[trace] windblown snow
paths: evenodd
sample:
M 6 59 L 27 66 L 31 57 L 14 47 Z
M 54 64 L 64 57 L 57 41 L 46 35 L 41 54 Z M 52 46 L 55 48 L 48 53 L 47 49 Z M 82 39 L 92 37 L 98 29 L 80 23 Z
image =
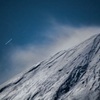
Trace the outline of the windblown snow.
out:
M 22 73 L 4 84 L 0 86 L 0 100 L 100 100 L 100 34 L 93 36 L 79 45 L 68 50 L 64 50 L 59 52 L 50 58 L 46 60 L 41 62 L 30 69 Z

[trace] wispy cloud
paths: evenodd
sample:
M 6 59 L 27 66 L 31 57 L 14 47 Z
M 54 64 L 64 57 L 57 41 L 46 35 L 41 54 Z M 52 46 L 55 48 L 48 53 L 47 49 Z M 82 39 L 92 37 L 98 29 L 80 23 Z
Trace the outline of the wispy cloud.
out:
M 61 50 L 66 50 L 76 45 L 77 45 L 91 36 L 100 32 L 100 28 L 98 27 L 82 27 L 78 28 L 65 25 L 54 24 L 53 26 L 52 24 L 52 29 L 51 27 L 49 31 L 49 29 L 45 31 L 45 34 L 46 38 L 50 39 L 52 43 L 49 45 L 46 44 L 46 45 L 37 46 L 32 44 L 32 43 L 27 44 L 29 45 L 19 47 L 18 45 L 17 49 L 13 49 L 11 52 L 11 54 L 10 59 L 9 59 L 13 67 L 17 66 L 17 68 L 22 68 L 30 66 L 39 62 L 51 56 Z

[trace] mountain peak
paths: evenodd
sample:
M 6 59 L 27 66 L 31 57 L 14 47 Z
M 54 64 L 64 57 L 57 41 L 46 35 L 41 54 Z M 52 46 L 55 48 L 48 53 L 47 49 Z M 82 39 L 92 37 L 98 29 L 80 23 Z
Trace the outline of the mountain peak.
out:
M 71 49 L 59 52 L 47 60 L 42 62 L 35 66 L 13 79 L 8 82 L 0 87 L 0 100 L 100 100 L 100 34 L 96 34 L 90 38 L 79 45 Z

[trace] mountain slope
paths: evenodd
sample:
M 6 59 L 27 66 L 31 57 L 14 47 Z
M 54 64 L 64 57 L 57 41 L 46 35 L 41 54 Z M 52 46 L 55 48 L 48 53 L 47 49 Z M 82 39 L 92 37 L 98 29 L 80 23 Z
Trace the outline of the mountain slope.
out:
M 0 86 L 0 100 L 100 100 L 100 34 L 99 34 L 90 38 L 84 42 L 77 46 L 71 49 L 67 50 L 61 51 L 56 54 L 49 59 L 42 62 L 34 66 L 30 69 L 22 73 L 11 80 Z

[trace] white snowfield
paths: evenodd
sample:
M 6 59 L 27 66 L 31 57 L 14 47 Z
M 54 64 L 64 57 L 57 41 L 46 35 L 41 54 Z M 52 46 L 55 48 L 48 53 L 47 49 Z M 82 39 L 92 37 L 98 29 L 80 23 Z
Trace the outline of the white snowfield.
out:
M 100 34 L 99 34 L 90 38 L 84 42 L 77 46 L 71 49 L 67 50 L 61 51 L 56 54 L 49 59 L 40 63 L 39 64 L 24 72 L 12 79 L 4 84 L 0 86 L 0 100 L 100 100 Z

